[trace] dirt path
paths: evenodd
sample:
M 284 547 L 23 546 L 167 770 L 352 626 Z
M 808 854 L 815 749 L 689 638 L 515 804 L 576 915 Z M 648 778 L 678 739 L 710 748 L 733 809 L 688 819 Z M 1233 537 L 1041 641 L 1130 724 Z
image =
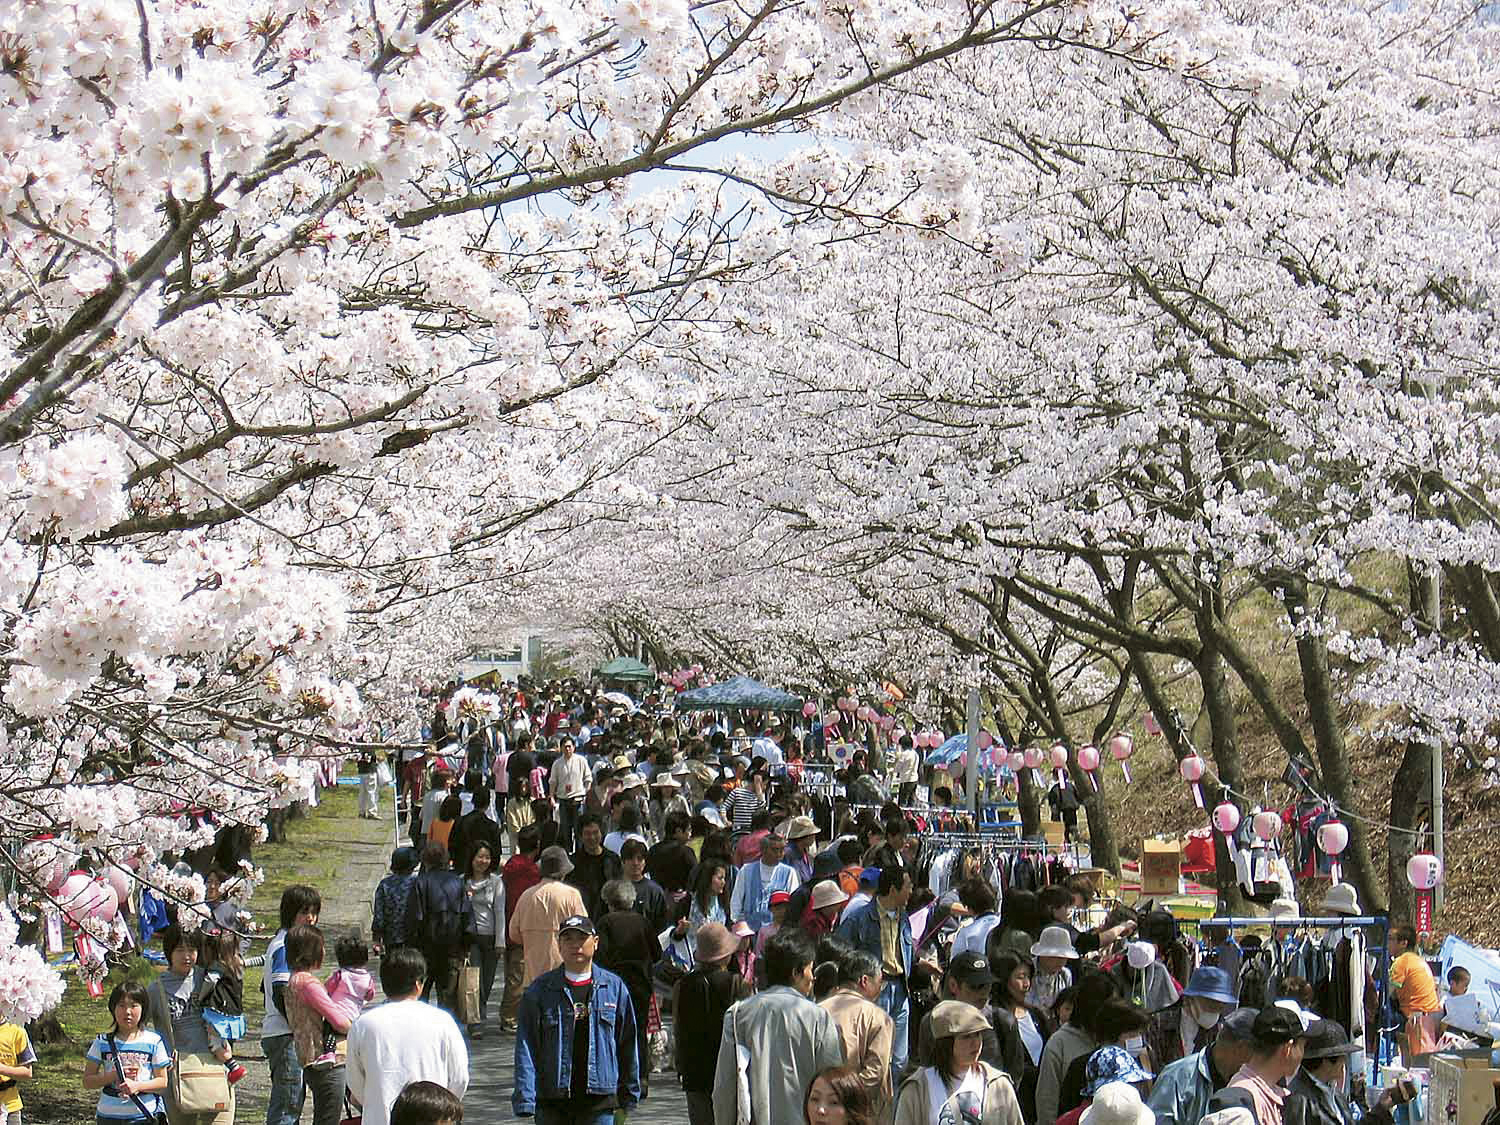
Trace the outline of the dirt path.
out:
M 303 882 L 318 887 L 324 901 L 319 925 L 324 931 L 330 956 L 335 938 L 358 932 L 368 940 L 373 890 L 387 871 L 394 840 L 389 790 L 382 795 L 383 820 L 361 820 L 356 814 L 356 789 L 343 785 L 325 794 L 321 805 L 307 817 L 289 822 L 287 843 L 261 846 L 255 859 L 268 873 L 267 883 L 258 889 L 251 908 L 263 933 L 275 933 L 280 890 L 289 884 Z M 250 1073 L 237 1087 L 236 1125 L 256 1125 L 264 1121 L 269 1090 L 269 1074 L 260 1049 L 261 977 L 258 972 L 246 976 L 246 1005 L 250 1034 L 236 1051 L 246 1062 Z M 303 1120 L 311 1120 L 311 1101 L 304 1106 Z

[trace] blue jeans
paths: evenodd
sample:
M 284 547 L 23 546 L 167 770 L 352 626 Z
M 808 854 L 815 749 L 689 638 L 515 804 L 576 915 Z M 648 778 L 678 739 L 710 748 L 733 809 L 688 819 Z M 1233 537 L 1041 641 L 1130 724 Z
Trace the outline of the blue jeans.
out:
M 556 1103 L 550 1104 L 538 1102 L 535 1117 L 535 1125 L 613 1125 L 616 1111 L 612 1109 L 597 1113 L 585 1111 L 572 1112 Z
M 898 1088 L 907 1063 L 908 1055 L 909 1023 L 910 1008 L 907 987 L 904 980 L 888 980 L 883 984 L 877 1003 L 893 1020 L 891 1063 L 893 1088 Z
M 262 1047 L 270 1068 L 271 1082 L 267 1112 L 266 1125 L 298 1125 L 302 1113 L 306 1092 L 302 1070 L 296 1054 L 293 1035 L 285 1034 L 262 1039 Z

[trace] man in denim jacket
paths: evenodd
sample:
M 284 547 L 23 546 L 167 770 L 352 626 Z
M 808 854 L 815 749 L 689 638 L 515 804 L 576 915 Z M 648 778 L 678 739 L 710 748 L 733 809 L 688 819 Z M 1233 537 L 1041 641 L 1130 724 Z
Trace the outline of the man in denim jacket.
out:
M 518 1012 L 513 1109 L 518 1117 L 536 1116 L 538 1125 L 601 1125 L 612 1120 L 616 1110 L 631 1111 L 641 1097 L 636 1018 L 627 988 L 620 977 L 592 963 L 599 942 L 589 917 L 577 914 L 560 923 L 558 941 L 564 965 L 539 976 L 525 992 Z

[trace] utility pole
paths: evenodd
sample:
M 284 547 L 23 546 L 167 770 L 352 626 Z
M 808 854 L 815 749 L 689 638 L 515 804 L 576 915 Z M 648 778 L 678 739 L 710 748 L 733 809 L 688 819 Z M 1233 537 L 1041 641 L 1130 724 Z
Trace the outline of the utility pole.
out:
M 1432 763 L 1432 776 L 1431 815 L 1434 854 L 1441 864 L 1446 878 L 1446 867 L 1444 853 L 1444 809 L 1443 804 L 1445 783 L 1442 738 L 1435 738 L 1431 745 Z M 1431 576 L 1432 590 L 1431 600 L 1434 616 L 1434 628 L 1440 640 L 1442 624 L 1441 597 L 1441 570 L 1435 566 Z M 1444 898 L 1444 881 L 1439 881 L 1433 892 L 1433 912 L 1435 917 L 1442 911 Z

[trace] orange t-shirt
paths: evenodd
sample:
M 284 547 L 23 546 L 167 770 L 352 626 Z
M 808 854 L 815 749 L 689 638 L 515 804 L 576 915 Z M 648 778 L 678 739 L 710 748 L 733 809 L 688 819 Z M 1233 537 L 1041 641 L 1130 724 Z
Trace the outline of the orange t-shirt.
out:
M 437 818 L 431 825 L 428 836 L 428 843 L 438 843 L 447 847 L 455 821 L 445 821 Z
M 1425 960 L 1415 953 L 1409 951 L 1399 956 L 1393 963 L 1390 971 L 1391 979 L 1396 988 L 1396 997 L 1402 1012 L 1408 1014 L 1415 1012 L 1435 1012 L 1442 1009 L 1438 999 L 1433 975 Z

